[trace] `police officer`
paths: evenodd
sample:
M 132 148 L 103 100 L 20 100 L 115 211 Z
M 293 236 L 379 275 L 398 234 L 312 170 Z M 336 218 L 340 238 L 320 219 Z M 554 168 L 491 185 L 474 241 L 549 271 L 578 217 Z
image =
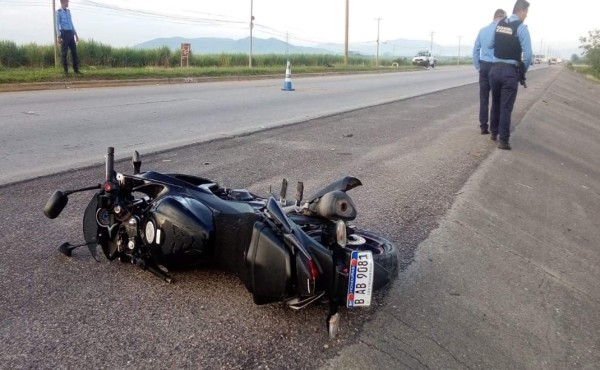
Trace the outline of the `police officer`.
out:
M 56 11 L 56 30 L 58 42 L 61 46 L 61 53 L 65 76 L 68 75 L 68 70 L 67 53 L 70 48 L 71 51 L 71 55 L 75 74 L 81 74 L 79 67 L 79 62 L 75 43 L 79 41 L 77 33 L 73 24 L 70 11 L 68 8 L 69 4 L 69 0 L 60 0 L 61 8 Z
M 480 29 L 476 39 L 472 54 L 472 58 L 474 66 L 479 73 L 480 99 L 480 106 L 479 119 L 481 134 L 484 135 L 489 134 L 488 128 L 489 108 L 489 101 L 490 89 L 489 74 L 494 57 L 494 42 L 496 26 L 499 21 L 506 16 L 506 12 L 502 9 L 497 9 L 494 13 L 493 20 L 490 24 Z
M 531 39 L 527 26 L 523 24 L 528 14 L 529 2 L 525 0 L 517 0 L 514 6 L 513 13 L 510 17 L 500 20 L 496 26 L 494 48 L 494 62 L 490 74 L 490 80 L 492 95 L 492 103 L 490 123 L 491 140 L 499 141 L 498 149 L 511 150 L 509 142 L 511 123 L 511 116 L 518 90 L 519 76 L 519 70 L 524 74 L 531 63 L 532 57 Z

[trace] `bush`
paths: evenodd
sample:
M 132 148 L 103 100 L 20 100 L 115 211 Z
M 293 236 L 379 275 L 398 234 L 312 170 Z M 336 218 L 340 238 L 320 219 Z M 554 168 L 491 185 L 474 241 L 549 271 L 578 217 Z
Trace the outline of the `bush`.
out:
M 21 48 L 18 47 L 15 42 L 9 41 L 0 41 L 0 66 L 11 68 L 21 67 L 25 65 L 25 57 Z
M 580 48 L 584 50 L 583 54 L 585 55 L 587 62 L 590 66 L 596 73 L 600 73 L 600 29 L 596 29 L 588 32 L 588 36 L 580 38 L 581 45 Z

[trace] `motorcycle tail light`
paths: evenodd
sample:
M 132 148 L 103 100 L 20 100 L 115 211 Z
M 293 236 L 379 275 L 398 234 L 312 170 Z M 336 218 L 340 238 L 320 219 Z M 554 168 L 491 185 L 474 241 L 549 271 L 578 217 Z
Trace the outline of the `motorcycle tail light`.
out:
M 316 280 L 319 274 L 319 273 L 316 265 L 312 259 L 308 261 L 309 266 L 312 278 Z
M 103 187 L 104 189 L 104 191 L 109 192 L 113 190 L 113 186 L 112 186 L 111 182 L 107 181 L 108 182 L 105 182 Z

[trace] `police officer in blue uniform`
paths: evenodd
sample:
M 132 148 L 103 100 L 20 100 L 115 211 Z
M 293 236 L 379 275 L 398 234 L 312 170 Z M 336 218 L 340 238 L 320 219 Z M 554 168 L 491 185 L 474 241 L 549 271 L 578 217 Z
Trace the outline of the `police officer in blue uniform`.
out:
M 514 6 L 513 13 L 510 17 L 500 20 L 496 26 L 494 48 L 494 62 L 490 74 L 490 79 L 492 94 L 492 103 L 490 123 L 491 139 L 499 142 L 498 149 L 511 150 L 509 142 L 511 123 L 511 114 L 516 100 L 519 82 L 531 63 L 532 57 L 531 39 L 527 26 L 523 24 L 528 14 L 529 2 L 525 0 L 517 0 Z
M 69 4 L 69 0 L 61 0 L 61 8 L 56 11 L 56 32 L 58 41 L 61 45 L 61 53 L 65 76 L 68 74 L 68 70 L 67 53 L 70 48 L 74 72 L 76 74 L 81 74 L 79 67 L 79 62 L 77 54 L 76 42 L 79 41 L 77 33 L 73 24 L 70 11 L 68 8 Z
M 479 119 L 481 134 L 484 135 L 489 134 L 488 128 L 489 108 L 489 101 L 490 89 L 489 75 L 494 57 L 494 42 L 496 26 L 499 21 L 506 17 L 506 12 L 502 9 L 497 9 L 494 13 L 493 20 L 490 24 L 480 29 L 475 42 L 472 54 L 472 59 L 474 66 L 479 73 L 480 99 L 480 106 Z

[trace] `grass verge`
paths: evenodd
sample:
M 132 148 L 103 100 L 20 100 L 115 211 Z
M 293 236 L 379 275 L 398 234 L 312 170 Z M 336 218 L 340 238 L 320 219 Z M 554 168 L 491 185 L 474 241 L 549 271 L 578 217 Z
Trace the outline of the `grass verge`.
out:
M 82 69 L 83 75 L 77 77 L 78 80 L 124 80 L 170 78 L 224 77 L 240 76 L 285 75 L 285 68 L 277 67 L 257 67 L 253 68 L 243 67 L 192 67 L 186 68 L 172 67 L 112 68 L 99 68 L 90 67 Z M 30 83 L 39 82 L 60 82 L 65 79 L 61 68 L 13 68 L 9 69 L 0 67 L 0 84 Z M 416 67 L 409 66 L 386 67 L 337 65 L 332 67 L 292 67 L 292 74 L 325 73 L 381 72 L 392 72 L 412 70 Z

